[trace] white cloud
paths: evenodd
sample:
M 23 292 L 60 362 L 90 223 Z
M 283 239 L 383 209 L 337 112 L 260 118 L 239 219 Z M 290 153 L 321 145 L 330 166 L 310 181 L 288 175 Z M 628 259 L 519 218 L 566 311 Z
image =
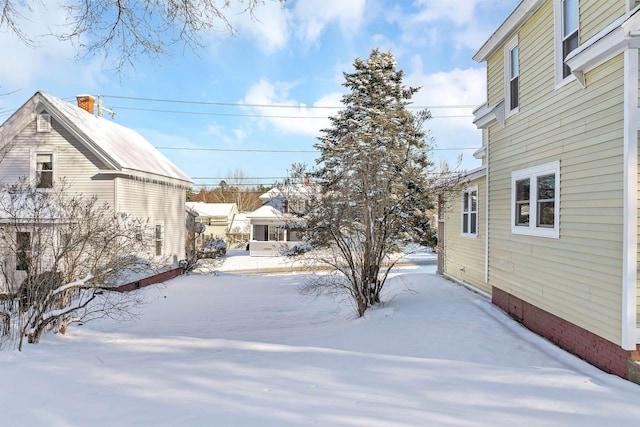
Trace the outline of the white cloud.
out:
M 234 24 L 240 36 L 251 38 L 256 42 L 260 50 L 267 54 L 270 54 L 285 48 L 289 40 L 289 32 L 291 17 L 290 12 L 279 3 L 274 1 L 261 4 L 254 12 L 253 16 L 247 13 L 235 14 Z
M 335 22 L 339 24 L 342 31 L 350 33 L 356 31 L 362 24 L 365 11 L 366 0 L 298 0 L 295 4 L 293 11 L 294 16 L 297 23 L 297 30 L 298 36 L 308 44 L 314 44 L 327 26 Z
M 290 99 L 289 92 L 296 85 L 295 83 L 281 82 L 271 83 L 263 78 L 249 89 L 242 103 L 257 105 L 251 108 L 278 130 L 288 133 L 311 136 L 318 136 L 320 130 L 329 126 L 328 117 L 337 113 L 338 108 L 332 108 L 340 105 L 341 96 L 338 92 L 326 94 L 315 101 L 310 107 L 303 103 Z
M 429 106 L 434 118 L 426 125 L 430 130 L 437 148 L 444 151 L 436 151 L 436 161 L 446 160 L 452 167 L 456 166 L 457 157 L 460 152 L 464 153 L 462 167 L 467 169 L 479 166 L 479 162 L 472 157 L 473 150 L 449 150 L 452 148 L 481 147 L 481 133 L 473 123 L 472 113 L 475 107 L 485 102 L 486 98 L 486 71 L 482 68 L 455 69 L 450 71 L 425 74 L 422 65 L 422 59 L 416 55 L 412 60 L 412 69 L 405 77 L 405 84 L 412 86 L 422 86 L 421 90 L 412 98 L 415 106 Z M 466 106 L 463 108 L 450 108 L 453 106 Z M 435 108 L 439 106 L 445 106 L 449 108 Z
M 430 0 L 416 0 L 414 4 L 422 10 L 413 18 L 414 22 L 423 23 L 429 23 L 439 21 L 446 20 L 458 26 L 464 25 L 470 22 L 474 19 L 474 13 L 477 5 L 482 0 L 465 0 L 463 5 L 459 0 L 440 0 L 436 1 Z
M 509 4 L 517 0 L 465 0 L 463 6 L 459 0 L 416 0 L 413 5 L 417 12 L 409 13 L 408 11 L 395 8 L 393 13 L 388 15 L 387 20 L 395 23 L 401 28 L 403 41 L 409 45 L 434 46 L 448 44 L 456 48 L 465 48 L 476 49 L 480 47 L 479 43 L 487 39 L 501 21 L 496 18 L 503 14 L 505 9 L 510 10 Z

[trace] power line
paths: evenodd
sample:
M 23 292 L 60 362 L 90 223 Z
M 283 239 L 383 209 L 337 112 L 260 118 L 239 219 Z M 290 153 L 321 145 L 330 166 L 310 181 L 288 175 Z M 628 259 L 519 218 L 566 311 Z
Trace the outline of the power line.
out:
M 251 114 L 231 113 L 196 112 L 194 111 L 172 110 L 157 109 L 139 108 L 116 106 L 112 106 L 113 109 L 152 112 L 176 114 L 201 115 L 210 116 L 244 117 L 261 118 L 301 119 L 319 119 L 326 120 L 329 116 L 302 116 L 280 115 Z M 455 118 L 471 118 L 475 116 L 471 115 L 447 115 L 445 116 L 430 116 L 434 119 Z
M 197 151 L 231 152 L 250 152 L 273 153 L 317 153 L 317 150 L 286 150 L 264 149 L 234 149 L 212 148 L 204 148 L 182 147 L 154 147 L 161 150 Z M 456 148 L 431 148 L 428 150 L 439 151 L 449 151 L 478 150 L 478 147 L 458 147 Z
M 100 95 L 104 98 L 109 98 L 151 102 L 173 103 L 186 104 L 203 105 L 224 106 L 245 107 L 268 108 L 294 108 L 317 109 L 340 109 L 344 106 L 321 106 L 301 104 L 302 105 L 266 104 L 260 104 L 236 102 L 235 103 L 227 102 L 200 101 L 154 98 L 133 97 L 114 95 Z M 408 108 L 417 109 L 445 109 L 450 108 L 454 109 L 471 108 L 476 108 L 478 105 L 447 105 L 425 106 L 417 106 L 409 105 Z

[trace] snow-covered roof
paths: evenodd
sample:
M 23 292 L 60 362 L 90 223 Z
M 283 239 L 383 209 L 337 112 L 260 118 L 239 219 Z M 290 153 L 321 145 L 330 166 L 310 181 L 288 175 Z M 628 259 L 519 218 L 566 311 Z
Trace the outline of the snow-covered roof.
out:
M 246 216 L 250 219 L 273 219 L 282 218 L 283 214 L 278 210 L 273 207 L 268 205 L 264 205 Z
M 0 136 L 11 137 L 21 130 L 27 124 L 33 120 L 38 112 L 45 111 L 66 128 L 109 166 L 117 171 L 129 173 L 141 172 L 179 180 L 189 186 L 193 184 L 190 178 L 143 137 L 135 131 L 103 117 L 97 117 L 80 108 L 47 93 L 39 91 L 10 117 L 0 128 Z
M 282 194 L 279 189 L 274 187 L 265 193 L 259 196 L 259 199 L 265 201 L 269 201 L 274 199 L 282 195 Z
M 246 230 L 248 232 L 250 225 L 250 221 L 248 217 L 248 214 L 243 212 L 244 213 L 239 213 L 235 215 L 231 225 L 231 232 L 238 232 Z
M 200 217 L 229 217 L 238 211 L 235 203 L 216 203 L 194 202 L 187 202 L 186 206 L 196 211 Z

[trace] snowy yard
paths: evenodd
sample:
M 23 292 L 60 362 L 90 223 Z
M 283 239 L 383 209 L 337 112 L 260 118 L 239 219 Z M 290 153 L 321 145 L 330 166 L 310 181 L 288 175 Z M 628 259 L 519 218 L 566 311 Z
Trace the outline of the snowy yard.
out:
M 212 275 L 193 274 L 141 290 L 148 303 L 140 309 L 140 319 L 131 323 L 117 323 L 107 319 L 70 328 L 66 336 L 48 335 L 39 346 L 28 345 L 23 352 L 0 352 L 0 424 L 8 426 L 466 426 L 609 426 L 640 425 L 640 386 L 606 374 L 559 349 L 515 323 L 480 296 L 436 276 L 432 261 L 416 267 L 398 269 L 387 285 L 387 305 L 370 311 L 365 318 L 356 319 L 349 304 L 327 298 L 305 299 L 296 292 L 305 274 L 267 275 L 240 275 L 225 271 Z M 230 257 L 226 270 L 242 259 Z

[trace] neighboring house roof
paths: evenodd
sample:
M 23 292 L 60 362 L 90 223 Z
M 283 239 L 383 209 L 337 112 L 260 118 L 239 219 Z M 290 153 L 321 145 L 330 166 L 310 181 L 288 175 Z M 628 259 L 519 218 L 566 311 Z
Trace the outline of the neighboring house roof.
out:
M 119 172 L 135 175 L 150 174 L 177 180 L 183 185 L 190 187 L 193 183 L 190 178 L 160 152 L 156 148 L 137 132 L 105 118 L 97 117 L 78 107 L 44 92 L 38 91 L 4 123 L 0 127 L 0 138 L 11 139 L 36 118 L 37 113 L 45 111 L 66 128 L 104 162 L 107 166 Z
M 259 196 L 259 199 L 263 201 L 263 203 L 277 198 L 278 197 L 282 196 L 282 195 L 281 191 L 277 188 L 274 187 L 265 193 Z
M 283 217 L 283 213 L 269 205 L 265 205 L 247 215 L 250 220 L 257 219 L 278 219 Z
M 238 233 L 244 232 L 249 233 L 250 221 L 247 213 L 239 213 L 234 216 L 233 221 L 231 225 L 231 232 Z
M 230 217 L 237 213 L 237 207 L 235 203 L 216 203 L 194 202 L 187 202 L 186 206 L 194 210 L 198 213 L 200 217 Z

